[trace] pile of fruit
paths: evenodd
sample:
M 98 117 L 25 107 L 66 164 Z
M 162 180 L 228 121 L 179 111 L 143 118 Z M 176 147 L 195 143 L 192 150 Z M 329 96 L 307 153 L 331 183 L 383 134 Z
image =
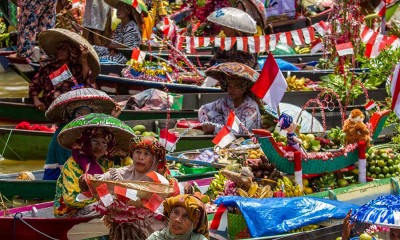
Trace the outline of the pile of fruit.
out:
M 134 131 L 135 135 L 150 136 L 157 137 L 159 136 L 155 133 L 151 131 L 147 131 L 145 126 L 143 125 L 136 125 L 131 129 Z
M 366 152 L 367 168 L 367 176 L 373 178 L 381 179 L 399 176 L 400 164 L 400 155 L 395 152 L 392 148 L 385 148 L 379 149 L 372 147 Z
M 296 46 L 294 49 L 297 54 L 309 54 L 311 50 L 310 47 L 307 46 L 305 47 Z
M 256 179 L 261 178 L 265 178 L 276 181 L 280 178 L 281 178 L 281 172 L 277 170 L 275 164 L 269 162 L 267 158 L 263 155 L 260 157 L 261 161 L 257 164 L 249 164 L 248 166 L 250 167 L 253 174 Z
M 291 197 L 303 196 L 304 194 L 302 190 L 300 185 L 293 183 L 291 179 L 286 176 L 282 176 L 282 178 L 279 178 L 277 181 L 277 185 L 274 190 L 274 196 L 278 196 Z M 284 193 L 284 195 L 281 194 Z
M 288 86 L 287 87 L 287 91 L 311 91 L 312 89 L 308 87 L 307 86 L 310 81 L 311 83 L 310 79 L 302 77 L 300 78 L 298 78 L 294 75 L 286 77 L 286 81 Z

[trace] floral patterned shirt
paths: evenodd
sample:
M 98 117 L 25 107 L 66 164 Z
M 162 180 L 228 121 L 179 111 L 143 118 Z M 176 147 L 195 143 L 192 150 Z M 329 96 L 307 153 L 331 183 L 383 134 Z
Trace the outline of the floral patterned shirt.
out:
M 230 96 L 226 96 L 226 97 L 219 99 L 216 101 L 203 105 L 199 110 L 198 117 L 200 122 L 204 123 L 206 121 L 222 125 L 225 125 L 229 115 L 230 110 L 233 110 L 235 114 L 240 120 L 244 125 L 249 130 L 261 127 L 261 115 L 257 103 L 251 98 L 247 96 L 244 101 L 239 107 L 235 108 L 233 101 Z M 219 132 L 220 128 L 216 126 L 214 133 Z M 244 132 L 241 128 L 239 134 L 244 134 Z

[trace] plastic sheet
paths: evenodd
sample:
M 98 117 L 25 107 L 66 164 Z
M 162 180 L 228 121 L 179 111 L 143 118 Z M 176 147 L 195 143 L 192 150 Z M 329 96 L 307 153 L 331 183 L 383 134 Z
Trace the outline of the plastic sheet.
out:
M 275 59 L 280 70 L 297 71 L 299 71 L 299 68 L 291 63 L 281 59 Z M 264 64 L 266 61 L 266 59 L 259 59 L 258 62 L 260 66 L 261 70 L 263 68 Z
M 295 229 L 312 224 L 316 224 L 333 218 L 340 219 L 344 218 L 350 209 L 358 209 L 359 206 L 353 204 L 326 199 L 304 197 L 286 198 L 266 198 L 262 199 L 246 198 L 234 196 L 228 197 L 221 197 L 216 200 L 216 204 L 223 204 L 228 207 L 238 207 L 246 220 L 249 231 L 252 237 L 258 237 L 282 234 Z
M 126 104 L 125 109 L 140 110 L 166 110 L 168 107 L 168 100 L 170 101 L 170 105 L 172 105 L 173 99 L 172 95 L 168 96 L 167 97 L 167 93 L 157 89 L 147 89 L 135 95 L 131 96 L 128 100 Z

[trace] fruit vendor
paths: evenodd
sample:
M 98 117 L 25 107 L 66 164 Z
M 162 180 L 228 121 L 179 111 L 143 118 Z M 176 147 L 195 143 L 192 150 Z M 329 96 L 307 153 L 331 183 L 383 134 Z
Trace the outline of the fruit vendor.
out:
M 179 191 L 179 187 L 175 179 L 170 176 L 167 169 L 165 157 L 166 151 L 156 138 L 148 136 L 132 138 L 130 148 L 133 164 L 129 166 L 121 168 L 112 168 L 106 173 L 92 176 L 88 174 L 88 178 L 93 178 L 99 180 L 126 181 L 143 181 L 150 182 L 155 173 L 166 177 L 171 185 L 176 186 Z M 166 222 L 163 218 L 159 218 L 155 213 L 145 208 L 141 208 L 144 216 L 141 220 L 137 218 L 135 207 L 128 206 L 116 206 L 117 211 L 110 213 L 108 211 L 106 224 L 110 226 L 110 239 L 145 239 L 151 234 L 156 231 L 163 230 L 166 226 Z M 87 185 L 82 176 L 81 181 L 81 189 L 86 189 Z M 179 194 L 180 192 L 176 192 L 175 195 Z M 125 236 L 130 236 L 129 238 Z
M 124 64 L 129 60 L 120 52 L 118 52 L 118 48 L 138 48 L 141 42 L 141 36 L 143 27 L 143 19 L 142 14 L 146 16 L 148 15 L 147 9 L 141 1 L 138 6 L 142 9 L 140 14 L 131 4 L 125 3 L 129 1 L 113 1 L 109 0 L 104 2 L 108 3 L 111 6 L 117 9 L 117 17 L 122 21 L 117 26 L 116 30 L 113 34 L 113 41 L 109 45 L 105 47 L 101 46 L 94 46 L 95 49 L 99 56 L 100 60 L 105 60 Z
M 160 240 L 179 239 L 202 240 L 207 240 L 209 236 L 207 215 L 205 209 L 205 207 L 201 200 L 191 195 L 178 195 L 178 196 L 169 198 L 164 201 L 164 215 L 168 220 L 168 227 L 160 231 L 155 232 L 146 240 Z
M 131 164 L 132 160 L 128 157 L 128 153 L 121 147 L 123 144 L 121 138 L 116 138 L 115 135 L 134 136 L 126 133 L 122 128 L 114 127 L 110 124 L 104 125 L 98 123 L 98 127 L 91 127 L 89 120 L 96 116 L 96 114 L 90 114 L 71 122 L 63 128 L 58 137 L 60 144 L 66 148 L 72 149 L 72 155 L 62 167 L 61 174 L 56 183 L 56 191 L 54 203 L 54 215 L 60 217 L 75 217 L 93 214 L 97 199 L 91 198 L 80 201 L 77 198 L 82 191 L 79 186 L 79 177 L 83 176 L 85 172 L 89 174 L 101 174 L 107 171 L 113 166 L 113 162 L 107 159 L 116 155 L 125 157 L 124 166 Z M 108 121 L 108 116 L 104 114 L 99 114 L 106 117 L 99 118 L 104 122 L 109 121 L 113 119 L 118 120 L 112 117 Z M 73 142 L 74 136 L 80 136 Z
M 247 129 L 260 128 L 261 126 L 261 115 L 259 109 L 262 105 L 261 101 L 252 94 L 250 90 L 251 87 L 258 78 L 259 74 L 251 68 L 243 64 L 235 62 L 226 62 L 210 68 L 206 70 L 206 75 L 214 78 L 219 81 L 222 90 L 228 93 L 227 96 L 210 103 L 204 105 L 200 107 L 198 115 L 199 121 L 202 123 L 210 122 L 215 124 L 224 125 L 226 122 L 231 109 L 235 114 Z M 207 133 L 216 133 L 219 131 L 219 127 L 209 124 L 203 124 L 203 131 Z M 246 133 L 242 128 L 238 134 Z

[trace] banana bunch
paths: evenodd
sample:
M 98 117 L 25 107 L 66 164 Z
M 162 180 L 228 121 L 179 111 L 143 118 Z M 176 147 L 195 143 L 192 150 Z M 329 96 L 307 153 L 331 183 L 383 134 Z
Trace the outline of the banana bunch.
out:
M 280 188 L 283 184 L 283 192 L 284 192 L 286 197 L 292 197 L 303 196 L 304 194 L 299 184 L 294 185 L 291 180 L 287 177 L 286 176 L 282 176 L 282 178 L 278 179 L 277 182 L 277 186 L 275 189 L 276 192 L 280 191 Z
M 272 191 L 270 186 L 269 185 L 263 186 L 259 186 L 257 182 L 252 182 L 252 183 L 249 190 L 247 191 L 244 190 L 240 188 L 237 188 L 237 193 L 241 196 L 247 198 L 269 198 L 273 197 L 273 191 Z
M 296 233 L 301 232 L 312 231 L 317 229 L 321 226 L 314 224 L 310 224 L 312 225 L 308 225 L 304 227 L 300 228 L 290 231 L 290 233 Z
M 296 46 L 294 49 L 297 54 L 309 54 L 311 51 L 310 47 L 304 47 Z
M 210 186 L 209 187 L 209 191 L 211 191 L 214 195 L 215 196 L 219 195 L 219 193 L 224 191 L 224 184 L 227 179 L 220 171 L 218 174 L 214 174 L 214 178 L 215 177 L 211 182 Z
M 308 81 L 309 80 L 303 77 L 299 78 L 298 78 L 294 75 L 290 76 L 289 75 L 286 79 L 288 85 L 287 90 L 288 91 L 295 91 L 304 90 L 308 90 L 310 89 L 306 87 L 306 85 Z

